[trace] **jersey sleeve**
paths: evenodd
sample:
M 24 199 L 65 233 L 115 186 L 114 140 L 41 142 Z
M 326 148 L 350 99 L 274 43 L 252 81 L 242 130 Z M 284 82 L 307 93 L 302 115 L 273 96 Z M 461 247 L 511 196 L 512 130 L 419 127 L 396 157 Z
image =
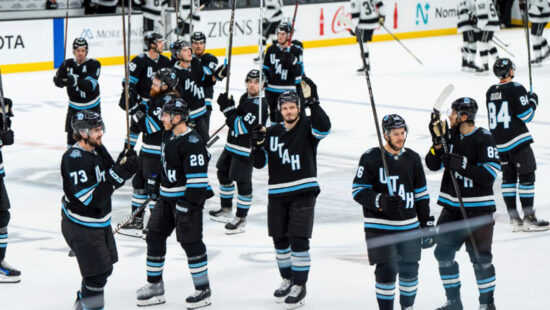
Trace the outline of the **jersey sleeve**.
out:
M 512 114 L 518 118 L 525 123 L 529 122 L 533 119 L 535 112 L 529 102 L 528 94 L 526 90 L 522 85 L 518 83 L 514 83 L 514 87 L 512 89 L 513 93 L 511 97 L 512 97 Z
M 324 138 L 330 133 L 331 125 L 330 118 L 318 103 L 314 105 L 310 106 L 311 116 L 311 133 L 315 139 L 319 140 Z
M 268 48 L 265 55 L 264 56 L 262 68 L 262 71 L 264 75 L 266 78 L 269 77 L 270 71 L 271 70 L 270 67 L 269 62 L 271 51 L 270 53 L 271 48 Z
M 66 153 L 63 158 L 61 163 L 62 177 L 66 186 L 64 188 L 66 197 L 71 203 L 71 207 L 77 209 L 85 210 L 92 206 L 97 205 L 92 203 L 94 199 L 94 193 L 99 184 L 99 180 L 97 180 L 93 163 L 89 161 L 83 160 L 82 155 L 76 156 L 76 155 L 83 151 L 74 150 L 70 153 Z
M 354 200 L 360 204 L 365 208 L 375 208 L 374 201 L 377 194 L 373 189 L 373 185 L 372 178 L 368 170 L 368 158 L 366 152 L 361 158 L 353 181 L 352 188 L 352 196 Z
M 463 173 L 464 176 L 467 177 L 477 184 L 484 187 L 492 187 L 494 182 L 500 171 L 501 167 L 498 152 L 493 138 L 491 134 L 483 129 L 479 129 L 484 131 L 486 133 L 482 136 L 483 140 L 479 144 L 477 155 L 477 162 L 468 162 L 467 166 Z
M 258 105 L 252 104 L 251 103 L 246 105 L 244 110 L 240 114 L 234 113 L 226 118 L 226 123 L 228 127 L 232 129 L 235 134 L 240 135 L 244 135 L 248 134 L 253 126 L 257 123 L 258 115 Z M 253 100 L 258 101 L 258 98 Z
M 381 16 L 386 16 L 386 8 L 383 2 L 384 1 L 378 0 L 376 3 L 376 7 L 378 11 L 378 15 Z
M 208 187 L 208 164 L 210 157 L 209 153 L 207 151 L 205 143 L 201 140 L 201 141 L 185 145 L 186 149 L 186 155 L 183 159 L 183 168 L 186 179 L 186 185 L 185 194 L 181 199 L 185 201 L 189 204 L 197 208 L 200 208 L 205 200 Z
M 98 61 L 92 61 L 88 66 L 87 71 L 87 75 L 83 76 L 80 76 L 77 82 L 78 87 L 83 91 L 87 93 L 90 93 L 96 90 L 99 86 L 98 81 L 100 74 L 101 66 Z
M 414 160 L 414 198 L 416 211 L 421 227 L 425 227 L 429 217 L 430 212 L 429 205 L 429 199 L 430 199 L 425 175 L 420 157 L 415 153 Z
M 138 56 L 135 56 L 130 62 L 128 66 L 129 74 L 129 89 L 133 89 L 131 90 L 134 91 L 134 89 L 137 85 L 140 79 L 141 74 L 143 69 L 142 59 Z M 124 87 L 124 78 L 122 86 Z

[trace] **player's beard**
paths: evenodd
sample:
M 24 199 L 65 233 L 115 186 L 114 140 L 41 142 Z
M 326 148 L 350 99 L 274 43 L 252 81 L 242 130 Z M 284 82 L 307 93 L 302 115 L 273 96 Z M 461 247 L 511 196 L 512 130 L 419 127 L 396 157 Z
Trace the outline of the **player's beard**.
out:
M 164 94 L 166 92 L 162 90 L 162 89 L 158 91 L 156 91 L 152 88 L 151 87 L 150 94 L 149 92 L 151 98 L 159 97 L 160 96 Z
M 90 146 L 95 147 L 100 147 L 102 144 L 101 139 L 98 140 L 97 138 L 93 140 L 89 138 L 88 137 L 87 141 Z
M 284 119 L 284 122 L 290 125 L 291 125 L 297 122 L 299 118 L 299 113 L 297 113 L 296 117 L 292 119 Z

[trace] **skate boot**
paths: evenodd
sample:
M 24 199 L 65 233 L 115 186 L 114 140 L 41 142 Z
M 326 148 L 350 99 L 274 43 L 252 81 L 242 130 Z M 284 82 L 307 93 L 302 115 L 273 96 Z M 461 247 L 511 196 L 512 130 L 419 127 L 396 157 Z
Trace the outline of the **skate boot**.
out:
M 494 304 L 495 303 L 492 303 L 488 304 L 481 304 L 479 308 L 479 310 L 496 310 L 496 308 Z
M 223 207 L 219 208 L 221 209 L 215 210 L 211 210 L 209 211 L 210 219 L 214 221 L 225 223 L 228 223 L 231 219 L 231 208 Z
M 203 307 L 208 306 L 211 304 L 210 298 L 211 294 L 211 290 L 208 287 L 203 290 L 197 290 L 190 296 L 186 298 L 187 305 L 187 309 L 194 309 Z
M 304 285 L 293 285 L 289 294 L 286 298 L 285 300 L 286 308 L 289 309 L 295 309 L 304 305 L 305 303 L 306 290 L 306 286 Z
M 489 73 L 489 68 L 488 64 L 484 64 L 483 67 L 477 68 L 476 74 L 479 75 L 488 75 Z
M 468 61 L 467 60 L 463 58 L 462 61 L 462 67 L 461 65 L 462 71 L 467 72 L 469 71 Z
M 278 289 L 274 292 L 274 296 L 276 300 L 276 303 L 281 303 L 285 301 L 285 299 L 289 294 L 291 290 L 291 286 L 292 284 L 290 279 L 283 279 L 281 284 Z
M 161 304 L 165 303 L 166 301 L 164 294 L 164 288 L 163 281 L 156 283 L 148 283 L 143 287 L 136 291 L 138 301 L 137 304 L 139 306 L 147 306 Z
M 246 232 L 245 231 L 245 227 L 247 222 L 245 217 L 239 217 L 235 216 L 230 222 L 225 225 L 225 233 L 229 235 Z
M 463 310 L 463 306 L 459 297 L 455 299 L 447 300 L 447 301 L 442 307 L 435 309 L 438 310 Z
M 15 283 L 20 282 L 20 280 L 21 272 L 18 270 L 12 267 L 4 260 L 3 259 L 0 263 L 0 283 Z
M 531 65 L 535 67 L 541 67 L 542 65 L 543 58 L 542 57 L 538 57 L 531 60 Z
M 517 217 L 512 217 L 510 220 L 510 222 L 512 226 L 513 232 L 518 232 L 523 230 L 523 221 L 521 218 Z
M 83 310 L 83 307 L 81 303 L 80 295 L 80 291 L 77 291 L 77 294 L 75 302 L 72 308 L 70 309 L 75 310 Z
M 414 310 L 413 306 L 409 306 L 405 307 L 402 306 L 402 310 Z
M 468 62 L 467 67 L 466 72 L 477 72 L 480 68 L 473 62 Z
M 549 229 L 549 222 L 544 220 L 538 220 L 533 213 L 524 217 L 523 224 L 523 231 L 527 232 L 532 231 L 545 231 Z

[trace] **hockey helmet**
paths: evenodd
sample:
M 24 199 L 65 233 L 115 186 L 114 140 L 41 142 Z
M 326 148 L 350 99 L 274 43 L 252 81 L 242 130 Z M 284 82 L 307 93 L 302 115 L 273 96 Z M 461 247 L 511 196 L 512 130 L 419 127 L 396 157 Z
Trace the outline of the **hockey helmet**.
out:
M 498 77 L 502 79 L 510 77 L 510 70 L 516 70 L 515 64 L 509 59 L 507 58 L 500 58 L 495 61 L 495 62 L 493 66 L 493 73 Z
M 385 115 L 382 121 L 382 126 L 384 133 L 388 135 L 390 134 L 391 130 L 400 128 L 404 128 L 407 133 L 408 131 L 408 127 L 405 121 L 400 115 L 396 114 Z
M 286 91 L 282 93 L 278 97 L 277 101 L 279 109 L 280 110 L 283 103 L 287 103 L 292 102 L 296 104 L 299 109 L 300 107 L 300 101 L 299 97 L 296 92 L 292 91 Z
M 459 118 L 463 115 L 467 115 L 467 121 L 474 121 L 478 108 L 477 102 L 472 98 L 467 97 L 463 97 L 454 101 L 451 105 L 451 109 L 457 111 L 457 114 Z
M 85 132 L 87 135 L 92 128 L 100 127 L 105 131 L 105 126 L 101 116 L 99 113 L 87 110 L 77 112 L 72 118 L 70 123 L 74 133 L 78 134 L 81 132 Z
M 154 77 L 162 82 L 162 84 L 166 85 L 170 88 L 175 88 L 178 83 L 178 78 L 173 68 L 160 68 L 154 75 Z
M 158 40 L 163 40 L 163 36 L 161 34 L 153 32 L 154 33 L 149 33 L 144 36 L 144 43 L 149 51 L 150 48 L 151 50 L 151 44 L 156 44 Z
M 76 38 L 73 42 L 72 47 L 74 51 L 80 47 L 85 47 L 87 51 L 88 49 L 88 42 L 83 38 Z
M 191 36 L 191 42 L 198 42 L 202 41 L 202 42 L 206 43 L 206 37 L 204 33 L 199 31 L 195 31 Z
M 292 28 L 291 24 L 288 22 L 281 22 L 277 27 L 277 32 L 286 32 L 288 35 L 291 32 Z
M 181 121 L 187 121 L 189 114 L 189 110 L 188 105 L 183 99 L 179 98 L 174 98 L 164 104 L 162 108 L 162 113 L 168 113 L 172 117 L 176 115 L 180 115 L 182 119 Z

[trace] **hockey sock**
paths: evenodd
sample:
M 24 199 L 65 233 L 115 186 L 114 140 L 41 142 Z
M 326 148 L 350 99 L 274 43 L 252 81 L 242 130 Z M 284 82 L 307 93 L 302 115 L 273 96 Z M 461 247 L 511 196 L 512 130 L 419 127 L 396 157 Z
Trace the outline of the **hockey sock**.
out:
M 5 254 L 7 249 L 8 239 L 8 232 L 7 227 L 0 227 L 0 262 L 5 258 Z
M 238 195 L 237 200 L 237 206 L 236 217 L 246 217 L 251 206 L 252 202 L 252 182 L 237 182 Z
M 543 55 L 547 53 L 550 48 L 550 46 L 548 44 L 547 40 L 543 37 L 542 36 L 541 48 L 541 52 Z
M 307 281 L 311 263 L 311 260 L 309 252 L 309 239 L 304 237 L 291 237 L 290 240 L 291 250 L 292 248 L 291 256 L 291 260 L 292 280 L 294 284 L 300 285 L 304 285 Z
M 461 49 L 463 62 L 467 62 L 468 60 L 468 54 L 469 50 L 468 45 L 470 45 L 466 42 L 464 42 L 463 47 Z
M 132 211 L 134 211 L 138 209 L 147 199 L 148 197 L 145 189 L 134 189 L 131 200 L 132 202 Z M 137 216 L 141 216 L 141 213 L 140 215 Z
M 468 46 L 469 46 L 468 53 L 468 62 L 474 62 L 477 52 L 477 44 L 475 43 L 469 43 Z
M 519 217 L 517 210 L 516 200 L 517 192 L 517 183 L 513 182 L 507 182 L 503 180 L 501 187 L 503 199 L 507 208 L 508 213 L 511 218 L 514 217 Z
M 376 281 L 375 286 L 376 296 L 379 307 L 380 310 L 393 310 L 394 301 L 395 297 L 395 285 L 396 275 L 398 271 L 397 263 L 393 262 L 388 263 L 381 263 L 376 265 L 375 271 L 375 275 Z
M 536 59 L 537 59 L 542 56 L 542 44 L 541 46 L 542 41 L 542 37 L 533 35 L 532 37 L 533 39 L 533 58 Z
M 162 280 L 162 276 L 165 258 L 166 250 L 166 237 L 159 233 L 155 231 L 149 231 L 146 236 L 147 248 L 147 259 L 146 263 L 147 275 L 147 281 L 150 283 L 157 283 Z
M 231 208 L 232 206 L 232 201 L 234 196 L 235 188 L 235 187 L 232 182 L 227 184 L 220 184 L 220 196 L 221 206 L 224 208 Z
M 202 240 L 195 243 L 183 244 L 183 246 L 188 258 L 188 264 L 194 285 L 196 290 L 203 290 L 209 287 L 208 270 L 208 261 L 207 256 L 206 247 Z
M 534 172 L 527 174 L 519 176 L 519 183 L 518 192 L 523 211 L 524 211 L 524 215 L 529 215 L 533 213 L 535 188 L 534 182 L 535 180 L 535 176 Z
M 494 266 L 490 263 L 485 263 L 481 264 L 474 264 L 474 270 L 475 274 L 480 295 L 479 300 L 480 304 L 486 304 L 494 302 L 494 293 L 496 281 L 495 270 Z
M 363 57 L 364 57 L 368 68 L 370 67 L 369 52 L 368 46 L 367 42 L 363 42 L 362 45 L 363 43 L 364 52 Z
M 458 264 L 454 261 L 439 261 L 439 269 L 440 275 L 446 294 L 448 300 L 455 299 L 460 296 L 460 290 L 461 284 L 459 276 L 459 268 Z
M 399 268 L 399 283 L 400 299 L 400 303 L 403 308 L 408 307 L 413 305 L 416 297 L 418 282 L 418 270 L 419 266 L 418 262 L 401 262 L 398 264 Z
M 488 50 L 488 43 L 484 42 L 479 42 L 480 48 L 480 57 L 482 61 L 483 65 L 488 65 L 489 61 L 488 56 L 489 51 Z
M 499 57 L 497 48 L 496 47 L 494 44 L 495 43 L 490 42 L 490 47 L 489 52 L 490 56 L 494 58 L 498 58 Z
M 276 254 L 276 259 L 280 274 L 282 278 L 287 279 L 292 279 L 291 262 L 291 250 L 289 240 L 286 238 L 274 238 L 274 243 Z

